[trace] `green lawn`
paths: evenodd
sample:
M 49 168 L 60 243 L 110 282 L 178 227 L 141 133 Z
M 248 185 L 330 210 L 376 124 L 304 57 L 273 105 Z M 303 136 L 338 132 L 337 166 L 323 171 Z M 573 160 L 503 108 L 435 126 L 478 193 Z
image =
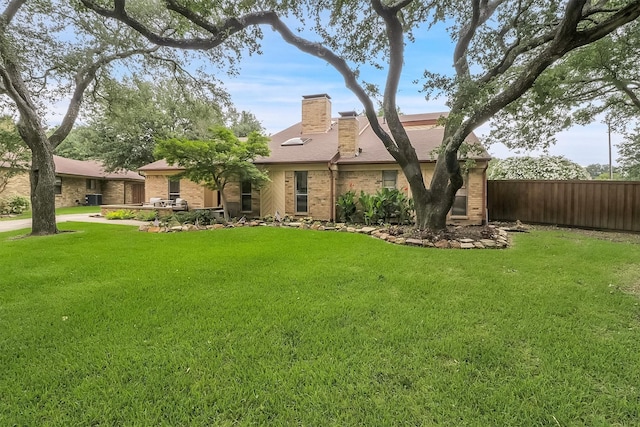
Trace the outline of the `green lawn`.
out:
M 100 213 L 100 206 L 76 206 L 74 207 L 65 207 L 56 209 L 56 215 L 72 214 L 93 213 Z M 7 220 L 23 219 L 27 219 L 32 217 L 32 212 L 28 211 L 22 214 L 10 217 L 0 217 L 0 221 Z
M 25 232 L 0 233 L 0 425 L 112 425 L 187 426 L 230 425 L 379 426 L 402 425 L 491 426 L 580 426 L 637 425 L 640 414 L 640 299 L 623 291 L 640 278 L 640 245 L 602 241 L 567 232 L 535 232 L 515 235 L 512 250 L 434 250 L 396 246 L 361 235 L 263 227 L 176 234 L 140 233 L 133 227 L 65 222 L 58 227 L 79 231 L 55 236 L 10 239 Z

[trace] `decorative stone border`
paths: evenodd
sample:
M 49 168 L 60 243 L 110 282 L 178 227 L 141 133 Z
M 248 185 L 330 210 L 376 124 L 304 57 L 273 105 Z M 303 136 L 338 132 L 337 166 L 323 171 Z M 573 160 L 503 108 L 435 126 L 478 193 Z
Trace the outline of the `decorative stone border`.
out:
M 265 226 L 295 228 L 322 231 L 347 232 L 365 234 L 390 243 L 401 245 L 428 247 L 443 249 L 500 249 L 509 248 L 511 241 L 508 232 L 504 228 L 496 227 L 492 225 L 487 226 L 488 237 L 477 240 L 468 238 L 432 240 L 400 237 L 389 234 L 386 228 L 367 226 L 356 227 L 341 223 L 337 223 L 333 226 L 328 226 L 318 222 L 311 223 L 301 222 L 268 223 L 263 221 L 240 221 L 235 223 L 219 224 L 204 226 L 198 226 L 190 224 L 165 227 L 150 225 L 141 225 L 139 231 L 156 233 L 213 230 L 229 228 Z

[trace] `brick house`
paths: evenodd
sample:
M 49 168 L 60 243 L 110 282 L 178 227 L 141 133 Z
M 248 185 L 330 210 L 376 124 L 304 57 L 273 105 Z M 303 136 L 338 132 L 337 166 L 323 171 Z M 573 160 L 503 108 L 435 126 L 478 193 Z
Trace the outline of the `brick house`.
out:
M 135 204 L 144 202 L 144 177 L 132 171 L 127 171 L 107 173 L 99 162 L 91 160 L 81 161 L 53 155 L 54 159 L 56 175 L 55 196 L 56 207 L 63 207 L 76 206 L 80 204 L 85 204 L 87 196 L 91 204 Z M 0 198 L 6 199 L 16 195 L 23 196 L 29 198 L 30 192 L 30 184 L 28 170 L 11 178 L 8 183 Z
M 231 183 L 225 190 L 232 216 L 262 217 L 279 212 L 281 216 L 306 217 L 328 220 L 336 218 L 336 199 L 347 191 L 374 193 L 383 187 L 396 188 L 411 195 L 407 181 L 400 168 L 373 132 L 366 117 L 357 116 L 355 112 L 340 113 L 340 117 L 332 118 L 330 97 L 325 94 L 304 96 L 302 102 L 302 121 L 270 137 L 270 156 L 256 159 L 255 163 L 268 171 L 271 182 L 259 190 L 252 189 L 250 183 Z M 179 172 L 180 168 L 169 165 L 163 160 L 139 168 L 146 176 L 146 193 L 148 197 L 180 197 L 188 200 L 190 207 L 214 207 L 220 204 L 216 193 L 186 180 L 172 181 L 171 176 Z M 473 156 L 475 164 L 465 177 L 465 185 L 459 191 L 450 216 L 450 221 L 481 224 L 485 219 L 486 207 L 486 169 L 491 156 L 480 146 L 480 153 Z M 429 184 L 435 165 L 435 157 L 431 152 L 441 144 L 444 129 L 436 123 L 445 113 L 404 115 L 400 117 L 418 155 L 425 181 Z M 466 143 L 479 144 L 477 137 L 471 133 Z M 383 127 L 388 130 L 383 118 L 379 118 Z

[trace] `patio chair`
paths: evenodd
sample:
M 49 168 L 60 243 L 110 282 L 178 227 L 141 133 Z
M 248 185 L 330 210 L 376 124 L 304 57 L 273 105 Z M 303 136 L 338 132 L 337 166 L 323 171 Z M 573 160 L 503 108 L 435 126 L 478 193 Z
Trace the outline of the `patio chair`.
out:
M 177 198 L 175 201 L 175 203 L 172 207 L 173 211 L 180 210 L 188 211 L 188 204 L 186 200 L 181 198 Z

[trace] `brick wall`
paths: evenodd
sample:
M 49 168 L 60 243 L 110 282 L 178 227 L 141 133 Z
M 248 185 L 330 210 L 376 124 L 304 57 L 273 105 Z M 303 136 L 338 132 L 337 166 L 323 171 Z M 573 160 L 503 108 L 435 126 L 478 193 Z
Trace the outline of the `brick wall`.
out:
M 382 188 L 382 170 L 397 170 L 397 183 L 396 188 L 411 196 L 411 192 L 406 178 L 401 169 L 395 165 L 341 165 L 336 184 L 336 198 L 350 190 L 359 195 L 361 190 L 372 195 Z M 454 218 L 457 222 L 481 223 L 485 218 L 485 206 L 486 202 L 485 191 L 484 170 L 487 162 L 477 162 L 476 168 L 470 169 L 466 188 L 467 196 L 467 215 Z M 421 164 L 421 168 L 427 187 L 430 183 L 434 170 L 434 163 Z
M 294 170 L 285 170 L 285 214 L 294 217 L 304 217 L 309 216 L 321 220 L 328 220 L 332 217 L 333 203 L 331 199 L 331 173 L 325 168 L 321 169 L 316 165 L 306 167 L 302 165 Z M 308 201 L 308 212 L 295 212 L 295 171 L 307 171 Z
M 102 189 L 101 186 L 101 182 L 97 180 L 95 189 L 87 189 L 87 183 L 86 178 L 73 177 L 65 176 L 61 176 L 62 190 L 62 194 L 56 194 L 55 199 L 56 207 L 70 207 L 85 203 L 85 196 L 88 194 L 101 194 Z
M 30 183 L 29 176 L 28 172 L 24 172 L 9 179 L 6 187 L 4 191 L 0 195 L 0 199 L 8 199 L 14 196 L 19 196 L 26 197 L 28 200 L 30 196 Z
M 126 203 L 125 196 L 125 185 L 124 181 L 102 181 L 101 183 L 102 193 L 102 204 L 108 205 L 113 204 L 121 204 Z

